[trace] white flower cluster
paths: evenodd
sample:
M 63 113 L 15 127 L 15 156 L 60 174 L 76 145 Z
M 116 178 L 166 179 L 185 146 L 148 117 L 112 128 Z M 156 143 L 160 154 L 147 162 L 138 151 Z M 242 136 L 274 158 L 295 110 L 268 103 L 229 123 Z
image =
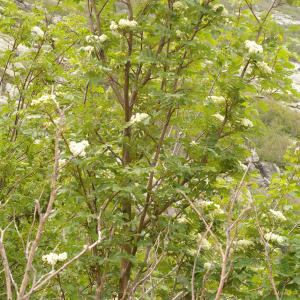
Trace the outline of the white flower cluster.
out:
M 115 21 L 111 21 L 110 28 L 111 31 L 115 31 L 118 30 L 119 26 L 118 25 Z
M 201 243 L 201 247 L 203 250 L 207 250 L 211 249 L 211 244 L 207 239 L 203 238 L 202 237 Z
M 262 46 L 257 44 L 255 41 L 247 40 L 245 42 L 245 47 L 249 50 L 247 51 L 251 54 L 263 53 L 263 48 Z
M 257 65 L 262 72 L 267 74 L 271 74 L 273 72 L 272 68 L 268 66 L 269 65 L 264 62 L 258 62 Z
M 233 243 L 238 249 L 242 249 L 247 248 L 253 246 L 254 246 L 254 242 L 249 240 L 244 239 L 240 239 L 242 240 L 234 241 Z
M 53 94 L 45 94 L 44 96 L 43 94 L 40 98 L 32 100 L 31 105 L 36 105 L 45 103 L 51 100 L 54 101 L 56 101 L 56 96 Z
M 211 115 L 216 118 L 220 121 L 223 122 L 225 118 L 224 116 L 218 113 Z
M 18 86 L 12 85 L 14 84 L 7 83 L 5 87 L 6 91 L 8 94 L 10 98 L 15 98 L 19 95 L 19 91 L 17 87 Z
M 134 20 L 124 19 L 120 19 L 118 23 L 118 26 L 122 29 L 134 28 L 139 24 Z M 116 26 L 113 27 L 117 29 L 114 29 L 114 30 L 118 29 L 116 27 Z
M 206 262 L 206 264 L 205 262 L 203 266 L 205 270 L 209 270 L 212 269 L 213 265 L 212 263 L 208 262 Z
M 277 211 L 277 210 L 270 209 L 269 211 L 273 216 L 274 217 L 279 220 L 282 221 L 286 221 L 286 218 L 281 211 Z
M 5 96 L 0 96 L 0 105 L 4 105 L 8 103 L 8 98 Z
M 177 1 L 173 3 L 173 9 L 176 11 L 180 11 L 185 9 L 186 7 L 181 1 Z
M 199 202 L 199 206 L 202 208 L 209 208 L 207 209 L 212 211 L 210 212 L 212 216 L 219 215 L 223 215 L 225 213 L 223 209 L 221 209 L 220 205 L 208 200 L 204 200 Z
M 50 253 L 46 255 L 42 256 L 42 260 L 50 265 L 54 266 L 57 262 L 58 261 L 63 261 L 67 259 L 67 254 L 68 253 L 64 252 L 59 254 L 54 253 Z
M 87 156 L 86 155 L 85 149 L 89 146 L 89 142 L 87 140 L 83 140 L 80 142 L 71 141 L 69 145 L 71 153 L 75 156 L 83 157 Z
M 86 42 L 90 44 L 95 43 L 103 43 L 108 39 L 107 35 L 103 34 L 99 36 L 95 35 L 90 35 L 86 36 Z
M 250 119 L 244 118 L 240 120 L 242 121 L 241 122 L 242 126 L 247 127 L 253 127 L 253 125 L 252 121 L 248 120 Z
M 180 30 L 176 30 L 176 32 L 175 32 L 177 37 L 181 38 L 184 37 L 184 32 L 183 32 Z
M 190 146 L 196 146 L 198 143 L 194 140 L 193 139 L 190 143 Z
M 137 113 L 131 117 L 130 122 L 132 124 L 137 123 L 144 122 L 149 119 L 149 115 L 145 113 Z
M 264 238 L 268 241 L 270 241 L 275 242 L 279 244 L 283 244 L 285 242 L 286 238 L 284 237 L 271 232 L 264 234 Z
M 225 102 L 225 98 L 222 96 L 210 96 L 206 99 L 216 104 L 219 104 Z
M 35 26 L 31 29 L 31 33 L 38 36 L 38 37 L 42 37 L 44 36 L 44 32 L 40 27 L 36 26 Z
M 93 52 L 94 48 L 93 46 L 89 45 L 85 47 L 80 47 L 79 50 L 81 51 L 82 50 L 88 53 L 89 54 L 91 54 Z
M 59 167 L 60 168 L 64 167 L 67 161 L 66 159 L 59 159 L 58 163 Z
M 212 201 L 206 200 L 202 200 L 204 201 L 200 201 L 199 206 L 205 208 L 211 206 L 215 205 L 214 204 Z
M 225 213 L 223 209 L 222 210 L 219 204 L 214 204 L 215 209 L 210 212 L 212 213 L 210 213 L 213 217 L 215 216 L 224 215 Z

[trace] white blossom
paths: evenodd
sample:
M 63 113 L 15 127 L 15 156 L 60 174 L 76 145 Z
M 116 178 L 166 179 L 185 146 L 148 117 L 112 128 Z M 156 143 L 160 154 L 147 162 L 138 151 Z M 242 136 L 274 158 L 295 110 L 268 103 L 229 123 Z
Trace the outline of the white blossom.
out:
M 247 40 L 245 42 L 245 46 L 248 50 L 249 53 L 252 54 L 262 53 L 263 52 L 263 48 L 262 46 L 257 44 L 255 41 Z
M 94 47 L 90 45 L 89 45 L 85 47 L 82 47 L 78 50 L 82 50 L 88 53 L 89 54 L 91 54 L 94 49 Z
M 213 266 L 212 263 L 208 262 L 206 262 L 206 264 L 205 262 L 203 266 L 205 270 L 210 270 L 212 267 Z
M 40 37 L 43 37 L 44 36 L 44 32 L 40 27 L 36 26 L 35 26 L 31 29 L 31 33 Z
M 279 244 L 283 244 L 285 242 L 286 238 L 284 237 L 271 232 L 264 234 L 264 238 L 268 241 L 270 241 L 275 242 Z
M 66 159 L 59 159 L 58 163 L 60 168 L 62 168 L 66 163 Z
M 130 28 L 134 28 L 136 27 L 138 23 L 134 20 L 124 19 L 120 19 L 118 23 L 119 27 L 123 29 Z
M 92 43 L 103 43 L 108 39 L 107 35 L 103 34 L 99 36 L 95 35 L 90 35 L 86 36 L 86 42 L 91 44 Z
M 24 54 L 32 51 L 32 49 L 31 49 L 26 46 L 22 44 L 19 44 L 17 48 L 17 50 L 19 53 L 20 54 Z
M 143 122 L 147 120 L 148 118 L 149 120 L 149 115 L 145 113 L 137 113 L 131 117 L 130 122 L 131 124 Z
M 7 92 L 10 98 L 14 98 L 17 97 L 19 93 L 18 89 L 15 85 L 8 83 L 7 83 L 5 87 L 6 88 L 6 92 Z
M 190 143 L 190 146 L 195 146 L 199 144 L 194 140 L 193 139 Z
M 64 253 L 60 253 L 58 256 L 58 261 L 62 261 L 66 260 L 68 256 L 67 253 L 68 252 L 62 252 Z
M 209 250 L 211 247 L 211 243 L 205 238 L 201 236 L 203 235 L 199 234 L 198 237 L 199 241 L 201 244 L 201 248 L 204 250 Z
M 277 219 L 282 221 L 286 221 L 286 218 L 281 211 L 277 211 L 277 210 L 270 209 L 269 212 Z
M 108 39 L 107 35 L 103 34 L 101 35 L 100 35 L 98 40 L 100 41 L 98 42 L 104 42 Z
M 247 248 L 253 246 L 254 246 L 254 242 L 249 240 L 243 239 L 233 242 L 236 247 L 240 249 Z
M 209 96 L 207 99 L 211 101 L 216 104 L 219 104 L 225 102 L 225 98 L 222 96 Z
M 173 9 L 176 11 L 180 11 L 185 9 L 186 8 L 184 4 L 180 1 L 177 1 L 173 3 Z
M 177 37 L 181 38 L 182 36 L 183 38 L 184 34 L 182 31 L 178 30 L 175 31 L 177 32 L 175 32 Z
M 270 74 L 273 72 L 272 68 L 268 66 L 269 65 L 264 62 L 258 62 L 257 65 L 263 73 Z
M 42 260 L 53 266 L 57 263 L 58 259 L 58 255 L 55 253 L 48 253 L 50 254 L 44 255 L 42 256 Z
M 242 121 L 241 122 L 242 126 L 247 127 L 253 127 L 253 125 L 252 121 L 248 120 L 250 119 L 244 118 L 240 120 Z
M 223 209 L 221 209 L 219 205 L 215 204 L 215 206 L 219 206 L 217 208 L 212 211 L 211 210 L 211 214 L 210 212 L 211 216 L 214 216 L 212 217 L 217 216 L 224 215 L 225 213 Z
M 56 101 L 56 96 L 53 94 L 46 94 L 44 95 L 43 95 L 37 99 L 32 100 L 31 105 L 32 105 L 35 106 L 33 105 L 43 104 L 47 102 L 53 100 L 51 101 Z
M 215 204 L 211 201 L 207 200 L 202 200 L 204 201 L 200 201 L 199 204 L 200 207 L 205 207 L 203 208 L 208 207 L 213 205 Z
M 225 118 L 224 117 L 224 116 L 218 113 L 211 115 L 216 118 L 220 121 L 223 122 Z
M 4 105 L 8 103 L 8 98 L 5 96 L 0 96 L 0 105 Z
M 182 216 L 177 219 L 177 220 L 180 224 L 184 224 L 188 222 L 188 221 L 185 216 Z
M 111 31 L 115 31 L 119 28 L 118 24 L 114 21 L 111 21 L 110 28 Z
M 17 73 L 15 74 L 14 70 L 13 70 L 8 67 L 7 69 L 6 67 L 5 73 L 11 77 L 14 77 L 16 75 L 20 75 Z
M 52 252 L 50 253 L 42 256 L 42 260 L 47 263 L 53 266 L 51 267 L 55 267 L 54 266 L 57 262 L 58 261 L 63 261 L 67 259 L 67 254 L 68 253 L 64 252 L 60 254 L 52 253 Z
M 85 149 L 89 146 L 89 142 L 87 140 L 83 140 L 80 142 L 71 141 L 69 145 L 71 153 L 75 156 L 83 157 L 87 155 L 86 154 Z

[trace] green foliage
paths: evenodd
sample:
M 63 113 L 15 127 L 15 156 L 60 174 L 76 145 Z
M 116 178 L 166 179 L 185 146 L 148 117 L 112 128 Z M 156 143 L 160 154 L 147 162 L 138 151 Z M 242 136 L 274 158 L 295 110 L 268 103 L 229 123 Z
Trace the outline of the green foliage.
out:
M 282 29 L 263 14 L 259 24 L 251 11 L 234 2 L 231 12 L 211 1 L 125 1 L 128 5 L 111 1 L 60 1 L 56 4 L 35 2 L 25 10 L 10 0 L 0 0 L 0 32 L 9 44 L 1 50 L 0 163 L 0 248 L 4 271 L 0 273 L 1 282 L 0 293 L 10 299 L 91 299 L 180 299 L 248 299 L 295 298 L 299 297 L 299 232 L 297 217 L 299 209 L 299 145 L 293 145 L 286 154 L 285 172 L 274 176 L 266 189 L 257 186 L 257 174 L 252 169 L 249 145 L 254 145 L 260 123 L 256 98 L 274 91 L 274 98 L 294 92 L 292 88 L 290 54 L 282 43 Z M 294 114 L 272 103 L 272 109 L 260 114 L 263 122 L 272 129 L 265 129 L 264 141 L 258 141 L 262 155 L 276 162 L 284 153 L 288 134 L 299 138 L 299 121 Z

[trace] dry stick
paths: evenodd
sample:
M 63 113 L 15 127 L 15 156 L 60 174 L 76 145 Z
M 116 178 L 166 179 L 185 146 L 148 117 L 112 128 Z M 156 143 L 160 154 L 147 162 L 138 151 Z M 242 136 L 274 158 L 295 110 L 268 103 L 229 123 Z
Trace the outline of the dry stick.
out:
M 161 278 L 156 284 L 156 285 L 151 287 L 145 291 L 141 297 L 136 300 L 142 300 L 144 296 L 145 296 L 159 285 L 164 279 L 165 278 Z M 165 277 L 166 277 L 176 270 L 178 267 L 178 265 L 176 265 L 173 269 L 168 272 Z
M 257 210 L 252 198 L 251 199 L 251 203 L 254 209 L 256 221 L 258 229 L 259 234 L 263 243 L 265 251 L 265 254 L 268 266 L 268 274 L 271 285 L 275 296 L 277 300 L 280 300 L 280 297 L 275 284 L 273 276 L 273 272 L 271 260 L 269 254 L 269 246 L 267 242 L 264 237 L 263 231 L 261 227 L 259 222 Z
M 61 129 L 63 117 L 63 113 L 60 112 L 61 116 L 60 117 L 60 126 L 57 127 L 55 138 L 55 143 L 54 162 L 53 171 L 51 179 L 51 191 L 49 201 L 46 210 L 45 214 L 42 214 L 39 223 L 36 235 L 34 240 L 29 250 L 28 257 L 25 269 L 23 278 L 19 292 L 18 300 L 23 300 L 25 295 L 26 289 L 29 283 L 30 273 L 32 269 L 33 261 L 35 254 L 44 231 L 45 224 L 52 210 L 53 204 L 56 198 L 57 192 L 57 182 L 59 174 L 59 156 L 60 158 L 59 142 L 61 134 Z
M 203 236 L 201 234 L 201 239 L 199 241 L 198 250 L 197 248 L 196 258 L 195 256 L 192 272 L 191 284 L 192 294 L 192 300 L 196 300 L 195 293 L 195 274 L 197 261 L 202 247 L 202 241 L 204 237 L 205 239 L 208 232 L 208 230 L 207 229 Z M 213 224 L 212 222 L 209 226 L 209 228 L 211 228 Z
M 215 300 L 219 300 L 221 296 L 224 286 L 226 278 L 227 280 L 228 273 L 226 272 L 227 268 L 227 264 L 230 254 L 231 247 L 232 243 L 231 235 L 231 231 L 236 224 L 241 220 L 244 215 L 250 208 L 248 205 L 239 215 L 237 219 L 229 225 L 226 229 L 226 245 L 225 252 L 222 256 L 222 267 L 221 271 L 220 280 L 216 296 L 215 295 Z M 228 217 L 228 221 L 230 224 L 231 215 L 232 217 L 234 203 L 235 203 L 240 193 L 242 186 L 243 185 L 251 164 L 251 161 L 250 161 L 246 170 L 245 171 L 241 180 L 232 199 Z
M 154 249 L 155 247 L 155 254 L 156 256 L 154 257 L 156 260 L 154 263 L 150 264 L 150 265 L 147 270 L 147 273 L 142 279 L 138 280 L 138 276 L 141 274 L 137 274 L 136 279 L 133 283 L 132 286 L 133 286 L 130 291 L 131 296 L 132 295 L 140 284 L 144 283 L 151 275 L 154 271 L 157 266 L 160 262 L 165 256 L 167 254 L 163 253 L 158 257 L 157 258 L 158 247 L 159 249 L 160 243 L 160 237 L 163 232 L 164 231 L 160 232 L 153 246 Z M 167 228 L 166 236 L 165 234 L 164 238 L 165 240 L 169 233 L 169 225 Z M 151 250 L 150 250 L 147 256 L 149 256 Z M 147 258 L 146 257 L 145 262 L 147 262 Z
M 204 275 L 203 278 L 202 283 L 202 287 L 200 291 L 199 292 L 199 300 L 205 300 L 206 298 L 205 299 L 205 294 L 206 290 L 205 285 L 209 277 L 210 270 L 208 269 Z
M 217 243 L 219 250 L 222 255 L 224 254 L 221 244 L 219 241 L 219 240 L 212 230 L 211 229 L 209 225 L 206 221 L 202 214 L 192 201 L 191 201 L 183 191 L 179 190 L 177 190 L 179 193 L 183 195 L 183 196 L 188 202 L 192 208 L 196 213 L 202 221 L 204 224 L 207 230 L 210 234 L 215 240 Z
M 0 252 L 4 269 L 6 285 L 6 288 L 7 300 L 12 300 L 12 288 L 11 273 L 5 249 L 3 242 L 4 235 L 5 229 L 4 230 L 0 230 Z
M 24 299 L 28 299 L 32 294 L 38 290 L 43 286 L 50 280 L 65 269 L 71 264 L 79 258 L 88 251 L 91 250 L 99 244 L 102 240 L 101 236 L 99 236 L 97 241 L 90 245 L 91 246 L 86 247 L 71 259 L 58 269 L 49 273 L 41 278 L 31 289 L 23 298 Z

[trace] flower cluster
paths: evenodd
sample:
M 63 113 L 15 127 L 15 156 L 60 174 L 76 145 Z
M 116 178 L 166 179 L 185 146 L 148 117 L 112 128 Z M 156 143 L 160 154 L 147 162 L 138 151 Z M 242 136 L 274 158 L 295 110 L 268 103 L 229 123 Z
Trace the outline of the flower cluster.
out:
M 131 117 L 130 122 L 131 124 L 143 122 L 149 119 L 149 115 L 145 113 L 137 113 Z
M 88 53 L 89 54 L 91 54 L 93 52 L 94 48 L 93 46 L 89 45 L 85 47 L 80 47 L 79 50 L 82 50 Z
M 15 98 L 19 95 L 19 91 L 17 87 L 18 86 L 12 85 L 14 84 L 7 83 L 5 87 L 6 91 L 8 94 L 10 98 Z
M 181 30 L 176 30 L 176 32 L 175 32 L 177 37 L 181 38 L 184 37 L 184 32 L 180 31 Z
M 110 28 L 111 31 L 115 31 L 119 28 L 118 24 L 114 21 L 111 21 Z
M 271 74 L 273 72 L 272 68 L 268 66 L 269 65 L 264 62 L 258 62 L 257 65 L 262 72 L 267 74 Z
M 219 104 L 225 102 L 225 98 L 222 96 L 209 96 L 207 99 L 212 102 L 216 104 Z
M 54 266 L 57 262 L 58 261 L 63 261 L 67 259 L 67 254 L 68 253 L 64 252 L 59 254 L 54 253 L 50 253 L 42 256 L 42 260 L 50 265 Z
M 107 35 L 103 34 L 99 36 L 95 35 L 90 35 L 86 36 L 86 42 L 90 44 L 95 43 L 103 43 L 108 39 Z
M 284 237 L 271 232 L 264 234 L 264 238 L 268 241 L 270 241 L 275 242 L 279 244 L 283 244 L 285 242 L 286 238 Z
M 0 96 L 0 105 L 4 105 L 8 103 L 8 100 L 6 96 Z
M 185 9 L 186 8 L 184 4 L 180 1 L 177 1 L 173 3 L 173 9 L 176 11 L 180 11 Z
M 124 19 L 120 19 L 118 23 L 118 25 L 121 29 L 134 28 L 139 24 L 134 20 Z M 114 28 L 116 27 L 115 25 Z
M 85 149 L 89 146 L 89 142 L 85 140 L 84 140 L 80 142 L 71 141 L 69 146 L 70 148 L 70 150 L 74 156 L 85 157 L 86 155 Z
M 206 264 L 205 262 L 203 266 L 205 270 L 209 270 L 213 267 L 212 263 L 208 262 L 206 262 Z
M 254 246 L 254 242 L 250 241 L 251 240 L 242 239 L 241 240 L 235 241 L 232 243 L 239 249 L 244 249 L 249 247 Z
M 199 205 L 201 205 L 199 206 L 204 208 L 207 207 L 212 206 L 215 204 L 211 201 L 207 200 L 202 200 L 204 201 L 200 201 Z
M 44 94 L 46 95 L 42 95 L 40 98 L 32 100 L 31 105 L 36 105 L 45 103 L 52 100 L 53 101 L 57 100 L 56 99 L 56 96 L 53 94 Z
M 286 218 L 281 211 L 277 211 L 277 210 L 270 209 L 269 211 L 273 216 L 274 217 L 279 220 L 282 221 L 286 221 Z
M 257 44 L 255 41 L 247 40 L 245 42 L 245 47 L 249 50 L 247 51 L 251 54 L 263 53 L 263 48 L 262 46 Z
M 207 209 L 212 211 L 210 212 L 212 216 L 221 215 L 223 215 L 225 213 L 223 209 L 221 209 L 220 205 L 211 201 L 207 200 L 204 200 L 199 202 L 199 206 L 202 208 L 207 208 Z
M 223 122 L 225 118 L 224 116 L 218 113 L 211 115 L 216 118 L 220 121 Z
M 248 120 L 250 119 L 244 118 L 240 120 L 242 121 L 241 122 L 242 126 L 247 127 L 253 127 L 253 125 L 252 121 Z
M 207 250 L 211 249 L 211 243 L 206 239 L 202 237 L 201 239 L 201 235 L 199 235 L 199 239 L 201 240 L 201 247 L 203 250 Z
M 38 36 L 38 37 L 42 37 L 44 36 L 44 32 L 40 27 L 36 26 L 35 26 L 31 29 L 31 33 Z

